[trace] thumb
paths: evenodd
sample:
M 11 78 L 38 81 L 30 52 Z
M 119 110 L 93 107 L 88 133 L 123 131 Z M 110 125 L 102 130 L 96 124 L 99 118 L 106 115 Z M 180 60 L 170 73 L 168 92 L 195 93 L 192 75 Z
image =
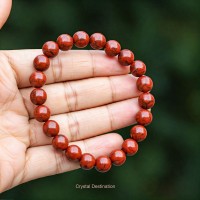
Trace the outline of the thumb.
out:
M 0 30 L 6 21 L 10 13 L 10 12 L 12 5 L 12 0 L 0 0 Z

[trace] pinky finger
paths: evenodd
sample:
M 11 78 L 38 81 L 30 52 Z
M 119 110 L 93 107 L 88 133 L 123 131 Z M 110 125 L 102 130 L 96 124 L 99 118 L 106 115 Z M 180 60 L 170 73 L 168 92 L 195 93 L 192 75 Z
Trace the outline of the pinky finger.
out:
M 70 161 L 65 156 L 64 152 L 60 152 L 56 150 L 50 145 L 45 145 L 47 146 L 33 147 L 28 150 L 26 155 L 27 159 L 26 165 L 23 172 L 21 176 L 22 177 L 21 182 L 22 183 L 35 179 L 43 177 L 61 173 L 73 170 L 78 169 L 80 166 L 78 162 Z M 115 133 L 111 133 L 109 134 L 103 135 L 88 139 L 71 143 L 69 144 L 74 144 L 78 145 L 81 149 L 83 153 L 88 152 L 97 157 L 101 155 L 109 155 L 113 149 L 121 149 L 121 147 L 123 140 L 121 136 Z

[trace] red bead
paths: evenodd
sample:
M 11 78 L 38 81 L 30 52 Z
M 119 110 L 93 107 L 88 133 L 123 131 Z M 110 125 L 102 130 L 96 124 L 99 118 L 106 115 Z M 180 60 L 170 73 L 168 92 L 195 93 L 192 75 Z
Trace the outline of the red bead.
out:
M 60 50 L 65 51 L 70 50 L 73 46 L 73 39 L 70 35 L 66 34 L 64 34 L 60 35 L 57 39 L 57 43 L 60 49 Z
M 138 142 L 140 142 L 144 140 L 147 136 L 147 131 L 145 127 L 140 125 L 136 125 L 132 127 L 130 133 L 131 138 Z
M 35 69 L 39 71 L 44 71 L 48 69 L 50 65 L 50 62 L 48 57 L 44 55 L 39 55 L 37 56 L 36 56 L 33 62 Z
M 121 46 L 120 45 L 117 41 L 113 40 L 109 40 L 109 42 L 108 40 L 105 46 L 105 52 L 108 56 L 113 57 L 119 54 L 121 50 Z
M 58 123 L 56 121 L 52 120 L 49 120 L 43 124 L 43 131 L 46 135 L 50 137 L 54 137 L 54 136 L 58 135 L 60 127 L 59 129 L 59 127 Z
M 42 87 L 46 82 L 46 76 L 43 72 L 37 71 L 35 72 L 33 72 L 30 77 L 29 80 L 29 81 L 31 85 L 32 86 L 38 88 Z
M 147 125 L 151 123 L 153 118 L 153 117 L 150 111 L 143 109 L 139 111 L 136 115 L 136 120 L 138 124 L 146 126 Z
M 30 95 L 31 102 L 36 105 L 40 105 L 44 104 L 47 98 L 47 94 L 46 93 L 43 89 L 37 88 L 33 90 Z
M 110 156 L 111 162 L 112 160 L 113 165 L 117 166 L 121 166 L 126 160 L 126 156 L 124 152 L 121 150 L 115 150 L 111 152 Z
M 80 160 L 82 155 L 82 152 L 80 148 L 76 145 L 70 145 L 67 149 L 65 153 L 66 153 L 67 158 L 70 160 L 75 160 L 73 161 L 77 160 Z
M 37 121 L 42 122 L 46 122 L 50 117 L 50 110 L 47 106 L 43 105 L 39 105 L 41 106 L 37 106 L 34 111 L 34 117 Z
M 136 82 L 138 90 L 142 92 L 148 92 L 152 90 L 153 86 L 153 82 L 151 78 L 147 76 L 142 76 L 137 79 L 137 84 Z
M 134 60 L 134 56 L 133 52 L 127 49 L 122 49 L 124 50 L 121 50 L 118 56 L 119 63 L 124 66 L 130 65 L 132 64 Z
M 155 99 L 153 95 L 149 93 L 143 93 L 139 96 L 138 101 L 140 106 L 145 109 L 149 109 L 153 107 L 155 103 Z
M 58 55 L 59 51 L 59 47 L 57 43 L 53 41 L 49 41 L 45 43 L 44 44 L 42 48 L 43 53 L 48 57 L 56 57 L 54 56 Z
M 138 145 L 136 141 L 132 139 L 127 139 L 123 142 L 122 147 L 122 149 L 128 156 L 132 156 L 136 154 L 138 150 Z
M 139 77 L 145 74 L 146 72 L 146 66 L 142 61 L 138 60 L 137 60 L 133 62 L 130 67 L 130 70 L 132 74 L 133 75 L 137 77 Z
M 76 32 L 73 36 L 73 38 L 75 46 L 79 48 L 83 48 L 87 46 L 89 42 L 89 36 L 86 32 L 82 31 L 80 31 Z
M 95 33 L 91 35 L 90 38 L 90 46 L 94 49 L 100 49 L 104 48 L 104 47 L 106 43 L 106 39 L 104 35 L 100 33 Z
M 100 172 L 104 172 L 102 173 L 109 171 L 112 165 L 110 158 L 107 156 L 101 156 L 97 158 L 96 161 L 96 170 Z
M 62 150 L 66 150 L 68 146 L 68 138 L 66 136 L 62 135 L 59 135 L 55 136 L 52 140 L 52 144 L 54 148 Z
M 80 163 L 81 168 L 85 170 L 89 170 L 93 168 L 95 165 L 95 161 L 96 163 L 94 156 L 88 153 L 84 153 L 86 154 L 83 154 L 81 158 Z

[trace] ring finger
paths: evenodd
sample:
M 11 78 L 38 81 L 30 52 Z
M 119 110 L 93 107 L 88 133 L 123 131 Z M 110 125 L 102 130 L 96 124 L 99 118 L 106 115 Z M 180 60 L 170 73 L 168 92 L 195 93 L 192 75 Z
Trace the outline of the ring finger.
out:
M 65 114 L 61 114 L 52 116 L 51 119 L 57 121 L 60 126 L 60 134 L 66 135 L 70 141 L 75 141 L 96 136 L 102 134 L 118 129 L 128 126 L 135 123 L 135 116 L 137 112 L 138 112 L 140 108 L 138 104 L 138 98 L 134 98 L 99 107 L 69 113 Z M 52 139 L 48 137 L 43 133 L 42 124 L 38 122 L 34 119 L 30 119 L 30 132 L 29 136 L 30 144 L 29 146 L 37 146 L 50 144 Z

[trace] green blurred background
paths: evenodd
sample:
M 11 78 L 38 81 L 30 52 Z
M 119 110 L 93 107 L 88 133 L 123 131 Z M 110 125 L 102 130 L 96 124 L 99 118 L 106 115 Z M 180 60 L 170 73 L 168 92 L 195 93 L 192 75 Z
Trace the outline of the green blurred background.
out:
M 156 105 L 153 110 L 154 122 L 148 127 L 149 133 L 147 140 L 140 144 L 140 149 L 138 154 L 128 160 L 125 165 L 119 168 L 113 167 L 111 171 L 105 174 L 98 173 L 94 170 L 86 171 L 78 170 L 60 175 L 45 178 L 29 182 L 1 194 L 0 199 L 24 199 L 28 200 L 49 199 L 63 200 L 68 199 L 123 199 L 151 199 L 155 200 L 184 199 L 196 200 L 200 199 L 200 161 L 199 157 L 200 151 L 200 66 L 199 61 L 200 46 L 199 38 L 200 0 L 187 0 L 149 1 L 145 0 L 121 1 L 114 0 L 110 1 L 74 0 L 69 1 L 65 0 L 19 0 L 14 2 L 10 18 L 0 33 L 0 49 L 16 49 L 39 48 L 47 40 L 55 40 L 60 33 L 68 33 L 72 35 L 76 30 L 84 30 L 90 34 L 94 32 L 102 32 L 110 39 L 119 40 L 122 46 L 133 50 L 137 59 L 143 60 L 148 68 L 147 74 L 153 78 L 155 87 L 152 91 L 156 98 Z M 115 184 L 116 189 L 91 189 L 80 190 L 75 188 L 76 183 L 81 184 Z M 127 138 L 130 127 L 119 131 Z

